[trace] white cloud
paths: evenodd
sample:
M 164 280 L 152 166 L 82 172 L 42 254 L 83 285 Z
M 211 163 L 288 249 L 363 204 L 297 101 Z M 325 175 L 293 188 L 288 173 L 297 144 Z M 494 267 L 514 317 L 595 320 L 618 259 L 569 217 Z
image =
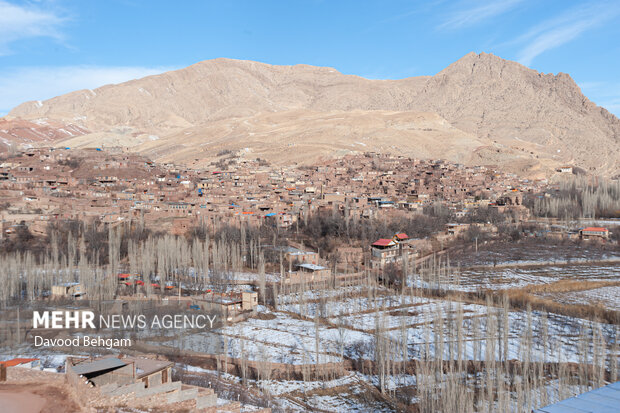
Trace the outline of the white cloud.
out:
M 93 89 L 107 84 L 118 83 L 164 72 L 175 68 L 157 67 L 109 67 L 87 66 L 66 66 L 64 67 L 52 67 L 20 68 L 5 72 L 0 72 L 0 114 L 6 114 L 9 110 L 26 101 L 35 100 L 45 100 L 69 92 L 82 89 Z
M 46 10 L 40 7 L 32 5 L 17 5 L 0 0 L 0 56 L 10 53 L 9 45 L 14 42 L 21 39 L 36 37 L 49 37 L 59 39 L 63 38 L 58 28 L 66 21 L 65 17 L 60 16 L 57 12 Z
M 458 29 L 473 26 L 491 18 L 505 13 L 512 9 L 525 0 L 495 0 L 497 1 L 469 3 L 469 7 L 452 13 L 438 28 L 444 30 Z
M 517 60 L 524 65 L 530 65 L 535 58 L 541 54 L 549 50 L 565 44 L 575 39 L 588 30 L 592 29 L 599 26 L 620 14 L 620 4 L 616 2 L 593 2 L 571 9 L 564 13 L 552 19 L 547 20 L 536 26 L 515 40 L 515 43 L 526 43 L 519 52 Z

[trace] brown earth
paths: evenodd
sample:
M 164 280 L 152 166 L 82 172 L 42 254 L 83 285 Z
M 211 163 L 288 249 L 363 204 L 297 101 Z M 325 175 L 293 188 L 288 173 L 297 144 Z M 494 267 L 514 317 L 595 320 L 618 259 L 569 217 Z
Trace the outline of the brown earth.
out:
M 75 412 L 83 411 L 76 401 L 77 397 L 64 380 L 64 374 L 34 370 L 17 367 L 9 367 L 7 373 L 7 381 L 0 384 L 0 411 L 10 413 L 40 413 Z
M 32 122 L 25 120 L 6 117 L 0 119 L 0 152 L 8 151 L 11 144 L 14 145 L 29 145 L 34 146 L 40 144 L 48 144 L 52 142 L 83 135 L 90 132 L 83 128 L 71 123 L 66 124 L 58 121 L 43 120 L 43 119 Z
M 16 389 L 11 390 L 0 390 L 0 405 L 2 405 L 2 411 L 6 413 L 40 413 L 46 404 L 46 399 L 36 394 L 26 391 L 19 391 Z

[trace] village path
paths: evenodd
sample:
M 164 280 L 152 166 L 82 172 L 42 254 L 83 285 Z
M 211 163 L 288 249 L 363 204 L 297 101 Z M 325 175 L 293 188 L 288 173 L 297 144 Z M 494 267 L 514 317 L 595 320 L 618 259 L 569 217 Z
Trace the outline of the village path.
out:
M 16 392 L 3 390 L 5 391 L 0 391 L 0 404 L 4 413 L 38 413 L 42 410 L 46 403 L 45 398 L 35 394 L 26 391 Z

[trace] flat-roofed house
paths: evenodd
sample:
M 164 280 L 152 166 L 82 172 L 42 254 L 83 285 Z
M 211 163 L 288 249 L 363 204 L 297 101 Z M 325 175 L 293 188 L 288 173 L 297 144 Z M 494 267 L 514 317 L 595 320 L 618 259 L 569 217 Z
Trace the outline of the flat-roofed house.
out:
M 209 292 L 200 297 L 196 297 L 192 299 L 192 304 L 198 309 L 210 312 L 215 312 L 230 321 L 240 320 L 255 310 L 258 304 L 258 293 L 253 291 L 248 291 L 223 293 Z
M 289 265 L 301 263 L 318 264 L 319 257 L 317 253 L 312 251 L 303 251 L 296 248 L 288 247 L 285 254 L 285 258 L 289 261 Z
M 171 382 L 172 381 L 171 370 L 174 363 L 164 360 L 158 360 L 149 358 L 121 356 L 106 356 L 99 358 L 91 358 L 69 357 L 66 362 L 66 371 L 67 377 L 71 382 L 75 382 L 79 379 L 85 379 L 97 387 L 109 384 L 123 385 L 142 381 L 145 388 L 151 387 Z
M 137 381 L 141 381 L 145 384 L 145 388 L 161 385 L 172 381 L 172 369 L 173 363 L 165 360 L 158 360 L 147 358 L 124 357 L 123 360 L 127 362 L 133 362 L 135 367 L 135 377 Z
M 330 275 L 330 270 L 327 268 L 320 265 L 309 263 L 302 263 L 297 265 L 298 271 L 302 273 L 310 274 L 312 280 L 321 279 Z
M 331 276 L 331 272 L 329 268 L 320 265 L 308 263 L 300 263 L 295 266 L 295 271 L 290 271 L 286 273 L 285 283 L 290 284 L 306 284 L 321 285 L 326 286 Z

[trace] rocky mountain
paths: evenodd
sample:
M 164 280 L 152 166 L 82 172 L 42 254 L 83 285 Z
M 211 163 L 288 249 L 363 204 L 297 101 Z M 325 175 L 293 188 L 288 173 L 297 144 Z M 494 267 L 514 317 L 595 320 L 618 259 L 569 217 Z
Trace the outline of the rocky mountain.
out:
M 237 150 L 241 156 L 260 157 L 278 163 L 308 163 L 320 158 L 371 150 L 450 160 L 473 164 L 495 164 L 511 171 L 534 176 L 547 174 L 560 164 L 574 165 L 598 174 L 613 176 L 620 174 L 620 120 L 588 100 L 568 74 L 542 74 L 516 63 L 488 54 L 471 53 L 432 77 L 418 77 L 399 80 L 371 80 L 339 73 L 334 69 L 303 65 L 275 66 L 256 62 L 219 59 L 201 62 L 183 69 L 98 89 L 77 91 L 42 102 L 27 102 L 10 111 L 10 118 L 42 123 L 72 124 L 92 133 L 60 140 L 58 144 L 70 146 L 126 146 L 157 159 L 194 164 L 206 163 L 223 149 Z M 301 147 L 305 156 L 298 156 Z
M 456 127 L 482 138 L 488 138 L 501 148 L 509 147 L 518 151 L 534 153 L 540 159 L 548 159 L 577 166 L 602 174 L 617 175 L 620 167 L 620 120 L 603 108 L 597 106 L 586 98 L 571 77 L 563 72 L 556 75 L 539 73 L 514 62 L 504 60 L 489 54 L 469 54 L 431 78 L 414 99 L 419 108 L 437 113 L 449 120 Z

